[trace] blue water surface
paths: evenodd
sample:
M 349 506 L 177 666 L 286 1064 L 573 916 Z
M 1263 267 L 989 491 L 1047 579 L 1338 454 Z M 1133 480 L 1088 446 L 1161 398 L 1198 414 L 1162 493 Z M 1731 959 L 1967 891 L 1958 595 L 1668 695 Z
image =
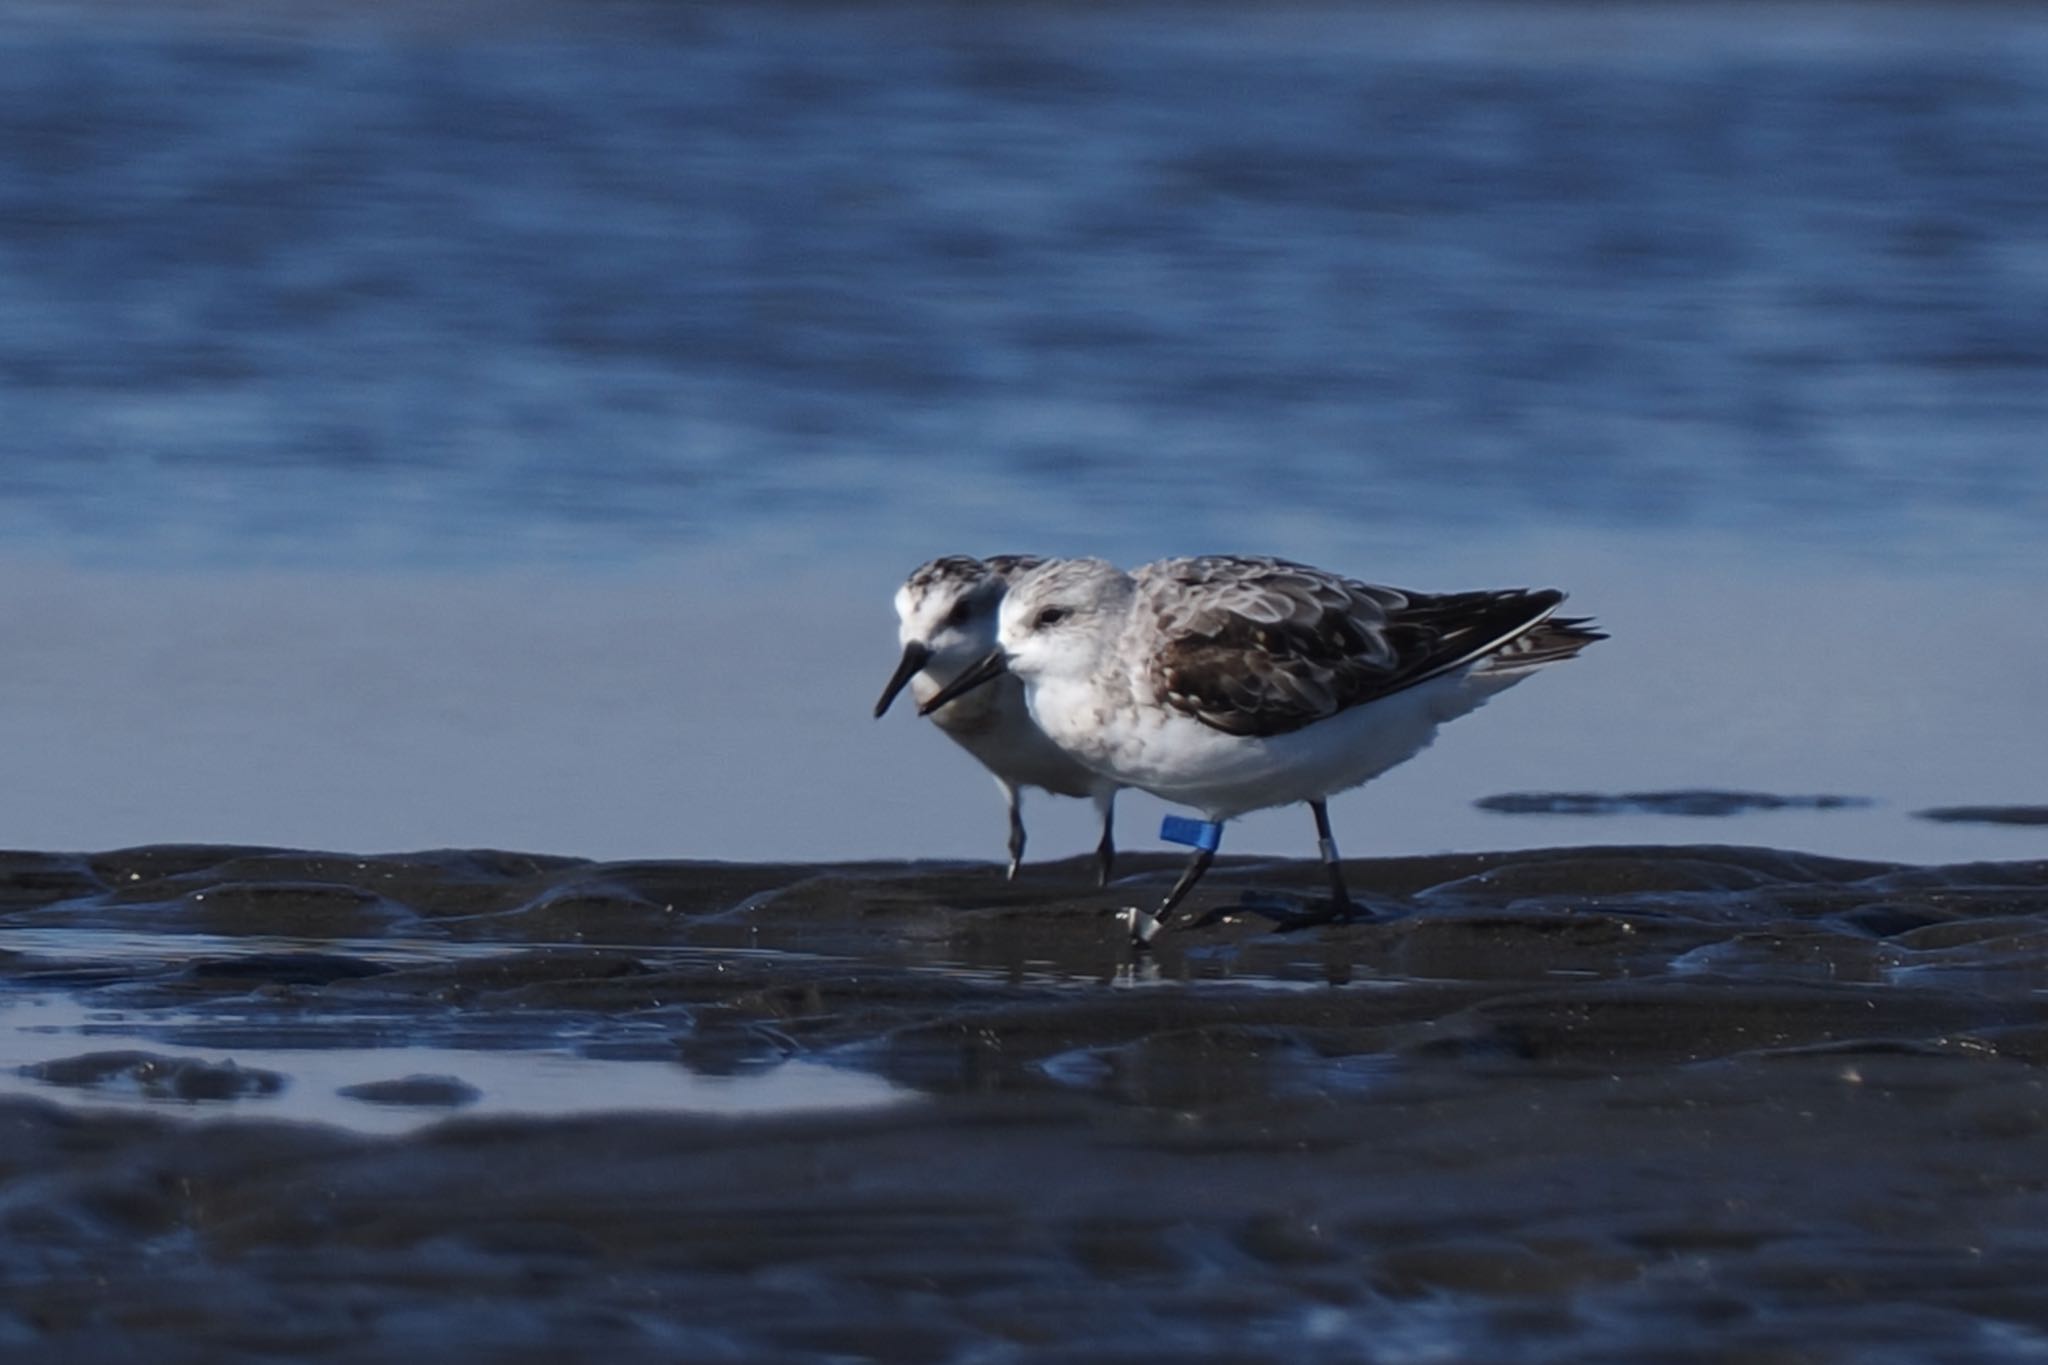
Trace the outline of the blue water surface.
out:
M 2039 836 L 1911 822 L 1924 803 L 2043 799 L 2036 588 L 2048 558 L 2048 17 L 2007 6 L 1213 6 L 518 4 L 264 7 L 0 4 L 0 539 L 16 658 L 0 681 L 0 738 L 17 757 L 15 793 L 0 804 L 15 843 L 85 846 L 178 837 L 388 848 L 475 841 L 617 856 L 993 856 L 1001 817 L 970 765 L 908 719 L 864 720 L 894 651 L 887 596 L 908 567 L 936 552 L 1276 552 L 1419 588 L 1555 581 L 1616 631 L 1612 644 L 1479 715 L 1377 794 L 1342 802 L 1339 837 L 1355 852 L 1622 837 L 1731 838 L 1916 857 L 2020 855 Z M 1469 800 L 1502 789 L 1618 790 L 1715 784 L 1875 796 L 1868 813 L 1564 822 L 1474 814 Z M 1307 852 L 1305 816 L 1233 829 L 1234 845 Z M 1084 847 L 1086 813 L 1045 810 L 1041 850 Z

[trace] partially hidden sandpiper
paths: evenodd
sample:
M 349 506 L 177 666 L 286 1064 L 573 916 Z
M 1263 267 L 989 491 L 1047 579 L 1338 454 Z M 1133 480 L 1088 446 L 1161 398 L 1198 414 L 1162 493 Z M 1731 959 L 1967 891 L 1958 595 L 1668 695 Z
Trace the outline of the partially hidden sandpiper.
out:
M 1009 818 L 1008 877 L 1017 877 L 1027 841 L 1021 806 L 1023 789 L 1038 788 L 1057 795 L 1092 799 L 1101 819 L 1101 837 L 1097 849 L 1098 881 L 1107 885 L 1114 866 L 1113 805 L 1120 784 L 1084 766 L 1048 738 L 1027 712 L 1021 680 L 1006 677 L 946 704 L 934 698 L 963 671 L 986 657 L 996 645 L 999 607 L 1012 580 L 1049 562 L 1035 556 L 1001 555 L 981 559 L 957 555 L 932 559 L 912 572 L 895 596 L 902 656 L 873 711 L 880 718 L 907 684 L 924 715 L 989 770 L 1004 794 Z

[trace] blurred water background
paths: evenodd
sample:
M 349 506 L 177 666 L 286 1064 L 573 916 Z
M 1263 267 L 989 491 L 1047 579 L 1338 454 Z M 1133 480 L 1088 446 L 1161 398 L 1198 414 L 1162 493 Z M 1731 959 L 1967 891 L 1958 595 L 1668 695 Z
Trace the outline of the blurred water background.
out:
M 0 1 L 0 751 L 0 843 L 49 849 L 193 839 L 371 850 L 481 844 L 608 857 L 996 857 L 1003 830 L 987 779 L 924 724 L 866 714 L 895 657 L 890 592 L 933 553 L 1273 551 L 1415 588 L 1559 584 L 1615 638 L 1446 732 L 1435 751 L 1335 807 L 1350 854 L 1592 841 L 1713 839 L 1927 860 L 2042 854 L 2041 831 L 1916 821 L 1918 807 L 2048 798 L 2041 593 L 2048 543 L 2048 13 L 2032 7 L 1929 4 L 1257 6 L 575 3 L 231 6 Z M 1693 819 L 1497 816 L 1470 805 L 1490 792 L 1700 787 L 1870 796 L 1871 807 Z M 1076 854 L 1093 843 L 1086 808 L 1039 800 L 1033 856 Z M 1233 826 L 1230 850 L 1312 851 L 1306 816 L 1280 811 Z M 1157 804 L 1128 800 L 1125 845 L 1151 847 Z

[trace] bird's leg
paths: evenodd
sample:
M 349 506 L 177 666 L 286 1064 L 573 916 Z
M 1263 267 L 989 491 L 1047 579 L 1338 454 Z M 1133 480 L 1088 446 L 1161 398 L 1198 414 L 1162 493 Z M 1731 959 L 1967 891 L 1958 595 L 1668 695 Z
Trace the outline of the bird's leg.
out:
M 1009 825 L 1008 851 L 1009 859 L 1006 879 L 1015 880 L 1019 873 L 1026 844 L 1026 834 L 1021 812 L 1021 792 L 1018 786 L 1005 782 L 1003 786 L 1007 802 Z
M 1274 919 L 1279 930 L 1286 931 L 1349 921 L 1360 915 L 1348 892 L 1337 848 L 1332 833 L 1325 800 L 1317 799 L 1309 802 L 1317 827 L 1319 852 L 1330 889 L 1330 898 L 1326 903 L 1304 910 L 1286 909 L 1274 904 L 1250 905 L 1246 906 Z
M 1354 910 L 1346 885 L 1337 848 L 1332 833 L 1326 802 L 1320 798 L 1309 802 L 1317 829 L 1319 851 L 1331 889 L 1330 917 L 1334 919 L 1350 917 Z
M 1101 838 L 1096 851 L 1098 870 L 1098 885 L 1107 887 L 1112 877 L 1116 852 L 1113 837 L 1114 798 L 1116 793 L 1112 790 L 1104 794 L 1097 795 L 1095 801 L 1101 816 Z
M 1319 853 L 1330 889 L 1329 901 L 1303 908 L 1299 899 L 1290 895 L 1247 894 L 1236 907 L 1218 908 L 1197 925 L 1211 923 L 1235 913 L 1254 913 L 1274 921 L 1277 929 L 1288 931 L 1370 917 L 1369 912 L 1362 912 L 1348 892 L 1324 800 L 1311 800 L 1309 804 L 1316 820 Z
M 1214 851 L 1206 848 L 1198 848 L 1173 887 L 1152 916 L 1149 924 L 1134 927 L 1134 938 L 1142 947 L 1161 928 L 1206 872 L 1214 857 Z
M 1170 841 L 1193 845 L 1196 851 L 1173 887 L 1149 920 L 1141 919 L 1137 911 L 1132 914 L 1133 946 L 1143 949 L 1166 922 L 1207 871 L 1220 844 L 1222 825 L 1220 821 L 1196 821 L 1168 815 L 1162 825 L 1161 837 Z

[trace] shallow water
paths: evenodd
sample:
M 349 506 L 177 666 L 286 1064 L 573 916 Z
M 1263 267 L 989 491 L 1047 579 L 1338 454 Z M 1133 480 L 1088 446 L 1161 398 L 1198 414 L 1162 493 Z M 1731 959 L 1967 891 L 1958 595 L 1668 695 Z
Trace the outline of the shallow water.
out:
M 1271 550 L 1417 588 L 1556 582 L 1616 638 L 1451 730 L 1434 753 L 1337 809 L 1341 843 L 1355 854 L 1703 837 L 1685 820 L 1502 818 L 1469 807 L 1495 792 L 1729 789 L 1870 797 L 1869 809 L 1739 815 L 1704 837 L 1933 861 L 2030 855 L 2035 831 L 1913 821 L 1926 807 L 2039 804 L 2037 585 L 2044 576 L 2048 220 L 2048 22 L 2019 7 L 1825 6 L 1752 17 L 1720 6 L 1394 6 L 1178 17 L 1141 7 L 555 5 L 381 8 L 55 5 L 1 4 L 0 139 L 15 169 L 0 188 L 1 545 L 19 649 L 0 673 L 0 743 L 23 778 L 0 792 L 10 843 L 47 849 L 195 839 L 376 850 L 483 844 L 619 857 L 994 857 L 1002 820 L 980 774 L 906 717 L 862 719 L 890 664 L 892 584 L 934 552 Z M 1061 855 L 1090 841 L 1087 812 L 1040 802 L 1036 849 Z M 1234 827 L 1234 849 L 1304 851 L 1296 816 Z M 1133 800 L 1129 842 L 1145 848 L 1159 812 Z
M 2042 417 L 2048 22 L 2022 6 L 1813 6 L 1753 17 L 1726 6 L 1386 6 L 1179 17 L 1149 8 L 524 4 L 514 15 L 453 0 L 399 10 L 16 4 L 0 13 L 17 56 L 0 79 L 0 135 L 19 155 L 0 204 L 12 535 L 144 562 L 620 562 L 694 543 L 757 559 L 993 542 L 1127 554 L 1193 544 L 1353 545 L 1353 558 L 1402 561 L 1445 535 L 1712 529 L 1827 556 L 1998 567 L 2025 558 L 2048 487 L 2035 439 Z
M 460 574 L 208 571 L 166 574 L 17 563 L 10 574 L 17 627 L 37 643 L 0 672 L 0 745 L 27 780 L 0 785 L 0 819 L 16 847 L 65 848 L 189 838 L 380 851 L 483 844 L 608 858 L 998 858 L 1005 834 L 1001 802 L 988 778 L 906 707 L 876 723 L 867 714 L 895 659 L 889 590 L 900 562 L 868 571 L 728 573 L 706 558 L 610 575 L 508 570 Z M 1438 584 L 1540 580 L 1568 583 L 1615 637 L 1455 723 L 1417 760 L 1332 805 L 1340 847 L 1354 855 L 1705 839 L 1934 862 L 2030 856 L 2044 847 L 2039 826 L 1925 821 L 1927 807 L 2038 804 L 2048 753 L 2035 680 L 2048 674 L 2048 637 L 2009 626 L 2035 611 L 2036 586 L 1839 573 L 1789 599 L 1775 570 L 1673 552 L 1647 564 L 1614 550 L 1514 550 L 1495 545 L 1398 578 Z M 1601 816 L 1500 814 L 1472 803 L 1511 792 L 1655 793 L 1699 788 L 1863 799 L 1845 807 L 1757 809 L 1716 817 L 1630 810 Z M 1069 857 L 1096 842 L 1087 806 L 1038 796 L 1027 801 L 1032 860 Z M 1283 810 L 1232 823 L 1225 851 L 1300 856 L 1314 847 L 1307 816 Z M 1121 846 L 1156 850 L 1160 803 L 1125 794 Z

